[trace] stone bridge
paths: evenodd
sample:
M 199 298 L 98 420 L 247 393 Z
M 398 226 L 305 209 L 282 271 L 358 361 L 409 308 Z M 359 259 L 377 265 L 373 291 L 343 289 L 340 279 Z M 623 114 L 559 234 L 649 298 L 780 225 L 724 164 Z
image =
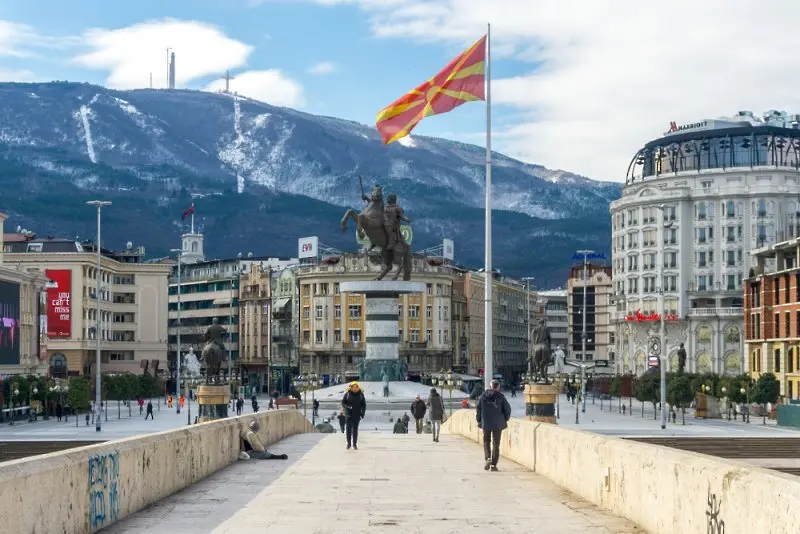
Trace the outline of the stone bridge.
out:
M 384 432 L 362 431 L 358 451 L 346 450 L 342 434 L 318 434 L 298 411 L 288 410 L 240 417 L 95 445 L 0 464 L 0 532 L 136 533 L 141 532 L 203 533 L 324 532 L 458 533 L 477 528 L 494 528 L 501 532 L 590 533 L 789 533 L 800 532 L 800 478 L 725 459 L 512 418 L 503 438 L 500 472 L 485 472 L 473 410 L 458 411 L 446 424 L 440 442 L 433 443 L 429 434 L 394 435 Z M 273 451 L 289 454 L 288 461 L 237 461 L 240 427 L 254 417 L 261 419 L 261 438 Z

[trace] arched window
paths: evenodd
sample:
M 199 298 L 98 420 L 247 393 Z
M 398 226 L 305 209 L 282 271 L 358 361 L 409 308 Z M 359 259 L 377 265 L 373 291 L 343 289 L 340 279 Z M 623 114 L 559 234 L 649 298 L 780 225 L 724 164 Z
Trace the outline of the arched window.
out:
M 54 353 L 50 358 L 50 373 L 52 377 L 59 378 L 67 378 L 68 372 L 67 361 L 65 357 L 62 353 Z
M 735 206 L 734 202 L 729 200 L 726 204 L 726 213 L 727 217 L 731 218 L 735 217 Z
M 697 205 L 697 218 L 701 220 L 702 220 L 706 219 L 707 215 L 706 209 L 706 205 L 703 201 Z
M 197 252 L 198 250 L 198 244 L 196 241 L 192 243 L 191 248 L 192 252 Z
M 760 217 L 766 217 L 766 213 L 767 207 L 766 201 L 763 199 L 759 199 L 758 202 L 758 209 L 757 216 Z

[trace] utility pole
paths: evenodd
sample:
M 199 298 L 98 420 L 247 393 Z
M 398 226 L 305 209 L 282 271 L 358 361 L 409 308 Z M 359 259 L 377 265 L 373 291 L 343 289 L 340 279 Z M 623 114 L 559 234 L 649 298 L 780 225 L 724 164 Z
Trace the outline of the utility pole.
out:
M 660 360 L 660 389 L 661 411 L 661 429 L 665 431 L 668 418 L 666 396 L 666 356 L 667 351 L 665 346 L 666 342 L 665 305 L 665 282 L 664 277 L 665 255 L 665 245 L 664 240 L 665 234 L 665 230 L 673 224 L 666 222 L 666 205 L 662 204 L 659 207 L 661 212 L 660 239 L 659 247 L 660 251 L 659 271 L 660 295 Z
M 587 294 L 588 278 L 587 274 L 588 264 L 588 257 L 595 251 L 589 250 L 580 250 L 577 252 L 583 256 L 583 269 L 582 278 L 583 282 L 582 323 L 582 329 L 581 340 L 582 346 L 581 363 L 581 397 L 580 401 L 576 406 L 576 425 L 578 422 L 578 410 L 585 412 L 586 376 L 585 378 L 586 363 L 587 320 Z
M 166 87 L 169 88 L 170 72 L 170 57 L 171 47 L 167 47 L 166 50 Z
M 97 208 L 97 225 L 96 250 L 96 317 L 95 324 L 96 346 L 96 356 L 95 385 L 96 389 L 95 400 L 95 419 L 97 432 L 101 432 L 101 414 L 100 409 L 102 402 L 101 361 L 101 277 L 101 209 L 106 206 L 110 206 L 113 202 L 107 201 L 93 200 L 86 203 Z
M 181 275 L 182 249 L 171 249 L 171 251 L 177 253 L 178 262 L 177 269 L 177 318 L 176 322 L 177 330 L 177 337 L 176 374 L 175 397 L 177 404 L 176 414 L 180 414 L 180 394 L 181 388 L 180 384 L 181 358 Z
M 527 285 L 526 314 L 526 328 L 527 350 L 528 375 L 530 376 L 532 372 L 531 335 L 530 312 L 530 289 L 531 283 L 536 277 L 523 277 L 522 280 L 526 281 Z

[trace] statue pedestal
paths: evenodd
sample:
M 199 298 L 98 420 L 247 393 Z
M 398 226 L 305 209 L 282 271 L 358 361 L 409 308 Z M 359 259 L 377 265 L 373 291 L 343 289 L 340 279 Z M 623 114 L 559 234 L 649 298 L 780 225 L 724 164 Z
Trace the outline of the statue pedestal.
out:
M 558 386 L 551 384 L 527 384 L 524 390 L 524 395 L 526 410 L 526 415 L 528 420 L 553 424 L 557 424 L 557 420 L 555 414 L 555 405 L 558 395 Z
M 375 382 L 382 381 L 385 375 L 389 381 L 405 381 L 407 366 L 399 357 L 398 320 L 399 316 L 398 299 L 401 294 L 420 293 L 425 292 L 425 283 L 402 281 L 354 281 L 340 283 L 340 292 L 345 293 L 365 294 L 366 298 L 366 359 L 359 363 L 359 380 Z
M 196 395 L 198 406 L 198 422 L 200 423 L 227 418 L 228 416 L 228 404 L 230 396 L 230 385 L 210 385 L 204 384 L 197 387 Z

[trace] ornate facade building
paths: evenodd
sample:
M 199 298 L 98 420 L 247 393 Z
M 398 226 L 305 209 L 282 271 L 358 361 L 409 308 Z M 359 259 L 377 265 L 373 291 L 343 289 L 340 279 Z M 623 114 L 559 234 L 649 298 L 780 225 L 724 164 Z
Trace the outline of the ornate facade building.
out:
M 297 277 L 300 289 L 300 348 L 301 370 L 315 373 L 322 377 L 340 376 L 345 379 L 356 379 L 358 375 L 358 362 L 364 358 L 366 336 L 364 315 L 365 295 L 344 293 L 339 290 L 340 282 L 373 279 L 380 270 L 378 257 L 369 258 L 362 254 L 341 254 L 325 257 L 317 264 L 300 266 Z M 432 373 L 450 369 L 454 362 L 452 286 L 458 274 L 453 268 L 422 256 L 415 256 L 413 260 L 412 279 L 426 284 L 426 293 L 405 295 L 400 298 L 398 329 L 400 341 L 400 358 L 406 361 L 410 374 Z
M 657 314 L 667 314 L 666 351 L 670 371 L 676 368 L 679 343 L 686 344 L 688 372 L 740 373 L 746 369 L 743 335 L 743 281 L 754 262 L 750 251 L 797 235 L 800 224 L 800 130 L 797 125 L 800 116 L 771 111 L 759 118 L 748 112 L 740 112 L 732 117 L 694 122 L 686 125 L 671 124 L 668 133 L 639 149 L 629 165 L 621 199 L 611 203 L 613 267 L 616 307 L 616 340 L 621 370 L 644 372 L 652 343 L 659 333 L 659 323 Z
M 263 267 L 259 262 L 250 265 L 246 272 L 241 273 L 239 277 L 239 363 L 243 376 L 247 377 L 247 382 L 261 393 L 266 393 L 268 384 L 271 341 L 271 320 L 270 315 L 271 305 L 271 270 L 267 267 Z

